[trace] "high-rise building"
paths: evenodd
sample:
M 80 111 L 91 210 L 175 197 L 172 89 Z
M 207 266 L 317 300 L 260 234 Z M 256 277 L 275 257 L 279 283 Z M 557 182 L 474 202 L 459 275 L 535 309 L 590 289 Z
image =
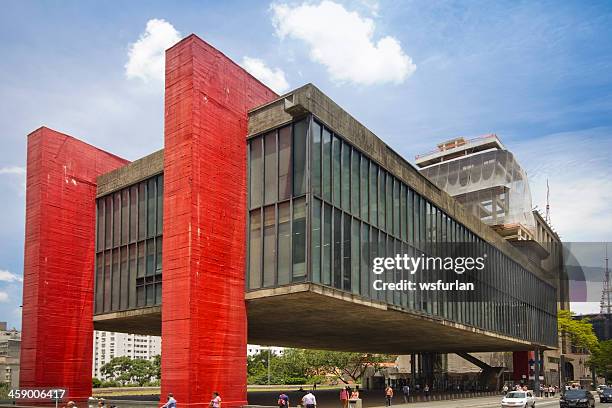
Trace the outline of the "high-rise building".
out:
M 21 338 L 21 333 L 15 329 L 9 330 L 8 331 L 6 322 L 0 322 L 0 383 L 8 383 L 13 388 L 18 387 L 19 383 L 20 352 Z
M 94 331 L 92 376 L 96 378 L 102 378 L 101 367 L 115 357 L 127 356 L 133 359 L 145 359 L 150 360 L 161 353 L 161 337 L 157 336 L 143 335 L 102 331 Z

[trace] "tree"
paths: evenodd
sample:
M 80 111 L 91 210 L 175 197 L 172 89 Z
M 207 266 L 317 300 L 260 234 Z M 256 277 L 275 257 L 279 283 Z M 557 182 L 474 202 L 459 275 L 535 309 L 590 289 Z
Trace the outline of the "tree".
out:
M 609 380 L 612 376 L 612 340 L 607 340 L 599 343 L 598 348 L 594 350 L 592 354 L 587 363 L 593 368 L 601 375 L 605 376 L 606 380 Z
M 567 335 L 575 347 L 586 349 L 592 353 L 596 351 L 598 347 L 598 340 L 593 330 L 592 325 L 587 318 L 578 320 L 573 318 L 573 313 L 568 310 L 558 310 L 558 330 L 561 335 Z
M 342 352 L 318 350 L 307 350 L 306 353 L 308 355 L 307 359 L 309 366 L 313 368 L 318 367 L 318 374 L 328 373 L 336 375 L 339 379 L 346 383 L 346 377 L 357 383 L 365 373 L 368 367 L 372 367 L 376 370 L 380 367 L 381 363 L 395 360 L 393 356 L 382 354 L 361 353 L 353 352 Z
M 123 356 L 114 358 L 101 367 L 101 372 L 104 377 L 109 380 L 115 381 L 121 385 L 125 385 L 134 383 L 142 386 L 149 382 L 152 377 L 156 377 L 157 371 L 152 361 L 143 359 L 135 359 L 133 360 L 129 357 Z

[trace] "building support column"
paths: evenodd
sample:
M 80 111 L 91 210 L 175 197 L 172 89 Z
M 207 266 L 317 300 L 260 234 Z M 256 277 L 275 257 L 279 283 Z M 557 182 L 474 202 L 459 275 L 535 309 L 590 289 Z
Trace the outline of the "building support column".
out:
M 239 407 L 246 404 L 246 372 L 247 320 L 244 296 L 245 288 L 247 197 L 246 181 L 247 165 L 247 113 L 249 109 L 273 100 L 277 95 L 220 52 L 193 34 L 166 51 L 163 248 L 162 312 L 162 370 L 161 397 L 164 402 L 168 393 L 173 393 L 180 407 L 208 407 L 212 392 L 219 392 L 225 408 Z
M 534 394 L 541 397 L 540 392 L 540 378 L 539 380 L 540 374 L 540 352 L 538 348 L 536 348 L 534 352 Z
M 77 401 L 85 401 L 91 396 L 92 380 L 94 276 L 97 176 L 127 164 L 127 161 L 60 132 L 43 127 L 28 135 L 27 148 L 26 205 L 22 326 L 20 365 L 20 388 L 67 388 L 67 398 Z

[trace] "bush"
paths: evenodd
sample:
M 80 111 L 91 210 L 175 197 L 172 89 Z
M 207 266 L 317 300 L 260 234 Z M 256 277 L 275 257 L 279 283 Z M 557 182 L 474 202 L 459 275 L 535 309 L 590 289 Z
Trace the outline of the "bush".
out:
M 284 382 L 285 385 L 300 385 L 307 384 L 307 378 L 301 377 L 286 377 L 283 382 Z
M 94 377 L 93 376 L 92 381 L 93 388 L 100 388 L 102 384 L 102 381 L 99 379 Z
M 109 381 L 104 381 L 102 382 L 100 387 L 103 388 L 114 387 L 118 387 L 119 385 L 120 384 L 116 381 L 112 380 L 107 380 Z

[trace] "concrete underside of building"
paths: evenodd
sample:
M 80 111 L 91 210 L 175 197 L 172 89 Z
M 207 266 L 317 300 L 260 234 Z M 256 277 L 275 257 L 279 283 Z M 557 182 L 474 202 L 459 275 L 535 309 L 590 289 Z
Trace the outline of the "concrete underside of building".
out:
M 533 343 L 422 314 L 408 312 L 382 302 L 366 300 L 325 286 L 306 283 L 248 292 L 245 297 L 247 306 L 248 326 L 248 343 L 290 347 L 346 351 L 401 354 L 424 352 L 465 352 L 526 350 L 535 348 L 546 349 L 545 345 Z M 152 307 L 93 316 L 95 330 L 119 331 L 140 334 L 161 335 L 161 307 Z
M 351 351 L 391 353 L 530 350 L 554 347 L 550 330 L 540 330 L 538 322 L 528 321 L 533 333 L 518 331 L 511 336 L 412 310 L 308 281 L 306 275 L 299 276 L 304 282 L 246 291 L 245 273 L 247 254 L 247 200 L 248 138 L 311 112 L 333 127 L 385 171 L 394 172 L 395 184 L 407 185 L 484 244 L 554 295 L 554 287 L 545 281 L 551 276 L 457 204 L 452 198 L 434 186 L 379 139 L 310 84 L 282 99 L 277 95 L 215 49 L 192 34 L 166 52 L 166 79 L 164 149 L 132 163 L 58 132 L 43 127 L 28 136 L 23 322 L 20 383 L 22 387 L 67 387 L 70 399 L 83 400 L 91 395 L 91 378 L 93 329 L 162 336 L 162 396 L 172 391 L 183 406 L 206 407 L 213 391 L 221 392 L 225 408 L 246 405 L 246 341 L 260 344 Z M 113 235 L 109 244 L 101 241 L 97 198 L 103 197 L 121 215 L 121 204 L 139 206 L 141 202 L 121 201 L 123 191 L 149 179 L 151 184 L 143 187 L 143 213 L 156 216 L 135 228 L 143 237 L 124 239 L 122 222 L 109 221 L 105 226 Z M 133 261 L 139 264 L 141 255 L 146 274 L 139 265 L 136 273 L 124 266 Z M 550 322 L 556 311 L 538 309 Z M 109 295 L 116 289 L 121 296 Z

